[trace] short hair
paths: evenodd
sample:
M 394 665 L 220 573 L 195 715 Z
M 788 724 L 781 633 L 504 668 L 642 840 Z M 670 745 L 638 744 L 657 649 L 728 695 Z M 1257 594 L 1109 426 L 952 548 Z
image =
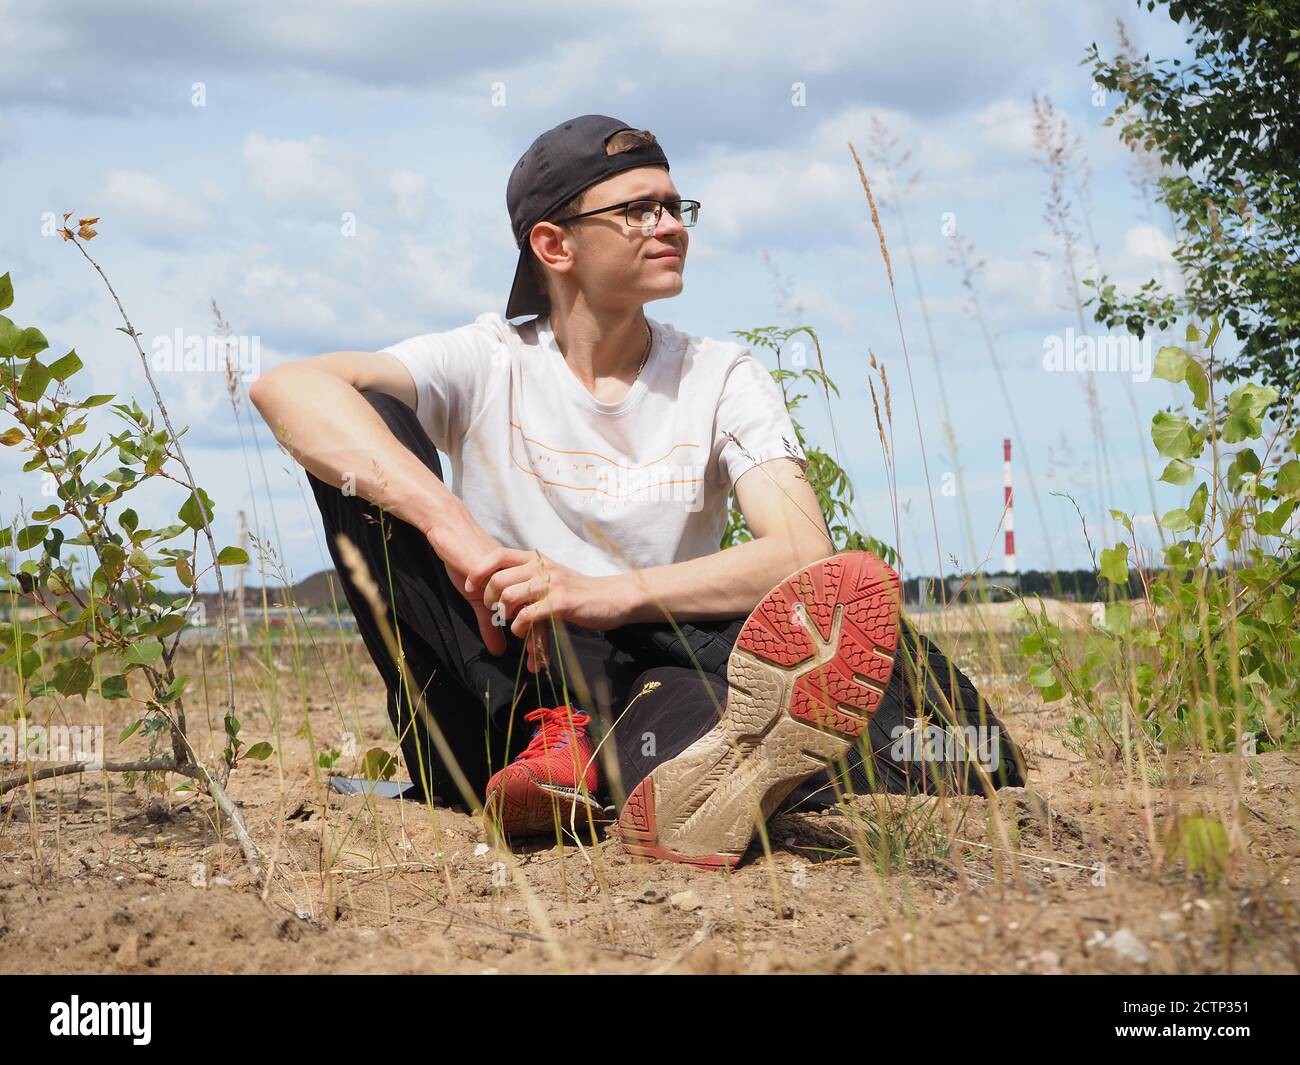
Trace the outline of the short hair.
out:
M 605 147 L 606 155 L 614 155 L 629 151 L 642 146 L 654 146 L 657 142 L 655 136 L 647 130 L 636 130 L 626 129 L 613 134 L 607 141 Z M 554 223 L 558 220 L 581 212 L 583 199 L 587 190 L 584 189 L 576 196 L 560 206 L 541 220 Z M 546 281 L 547 270 L 530 248 L 529 265 L 541 291 L 549 296 Z

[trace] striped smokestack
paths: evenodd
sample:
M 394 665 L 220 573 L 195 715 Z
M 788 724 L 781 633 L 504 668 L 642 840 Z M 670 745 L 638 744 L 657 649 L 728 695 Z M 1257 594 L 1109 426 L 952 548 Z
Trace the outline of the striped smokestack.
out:
M 1017 573 L 1016 562 L 1012 500 L 1011 440 L 1007 437 L 1004 441 L 1004 498 L 1005 520 L 1004 572 L 1012 574 Z

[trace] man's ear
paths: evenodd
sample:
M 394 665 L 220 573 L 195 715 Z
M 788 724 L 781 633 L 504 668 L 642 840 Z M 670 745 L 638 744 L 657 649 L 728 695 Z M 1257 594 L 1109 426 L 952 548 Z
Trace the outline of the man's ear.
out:
M 560 226 L 546 222 L 539 222 L 533 228 L 530 235 L 530 244 L 542 270 L 553 269 L 565 272 L 572 268 L 573 256 L 571 248 L 567 246 L 565 241 L 566 231 Z

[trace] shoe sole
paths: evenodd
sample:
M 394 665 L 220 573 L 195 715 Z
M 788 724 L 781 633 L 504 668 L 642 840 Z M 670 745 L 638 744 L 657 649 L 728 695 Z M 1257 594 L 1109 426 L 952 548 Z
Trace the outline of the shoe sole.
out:
M 573 810 L 577 808 L 577 825 L 586 825 L 586 811 L 590 809 L 594 822 L 606 821 L 602 806 L 586 792 L 535 778 L 521 766 L 511 766 L 505 771 L 500 787 L 485 799 L 485 817 L 500 825 L 503 836 L 507 839 L 554 833 L 557 823 L 563 828 L 569 825 Z
M 667 860 L 711 868 L 732 868 L 741 860 L 759 826 L 802 781 L 837 760 L 858 740 L 883 696 L 892 672 L 899 634 L 899 577 L 872 553 L 851 550 L 817 561 L 784 580 L 766 595 L 745 621 L 728 662 L 729 690 L 718 725 L 674 758 L 658 766 L 633 789 L 621 813 L 617 829 L 625 851 L 636 860 Z

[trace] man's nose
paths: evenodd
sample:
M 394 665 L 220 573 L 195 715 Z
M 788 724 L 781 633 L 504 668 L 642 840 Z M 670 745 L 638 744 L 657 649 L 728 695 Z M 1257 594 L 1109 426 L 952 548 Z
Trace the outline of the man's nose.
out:
M 659 220 L 655 230 L 655 235 L 659 236 L 665 233 L 671 234 L 676 233 L 686 237 L 686 228 L 680 220 L 674 217 L 667 208 L 662 208 Z

